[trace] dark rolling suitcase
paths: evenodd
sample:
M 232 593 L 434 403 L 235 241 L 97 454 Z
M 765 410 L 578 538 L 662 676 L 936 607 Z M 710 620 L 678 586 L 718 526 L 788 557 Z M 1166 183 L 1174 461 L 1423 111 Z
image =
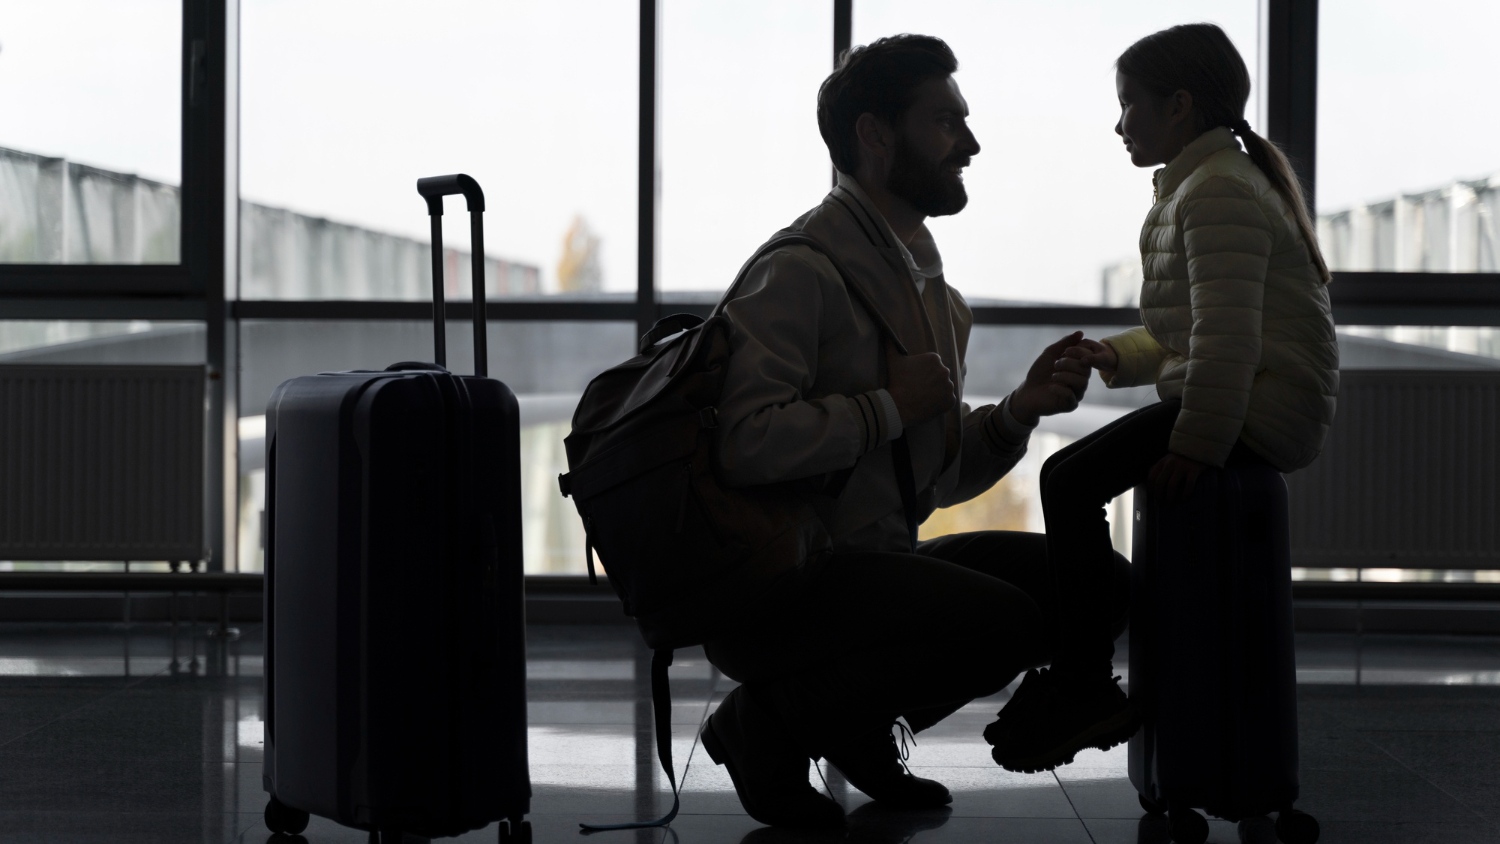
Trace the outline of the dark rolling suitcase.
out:
M 500 820 L 500 841 L 530 841 L 525 684 L 525 640 L 517 399 L 507 386 L 485 376 L 482 193 L 472 178 L 461 175 L 419 180 L 432 217 L 436 364 L 398 363 L 383 371 L 327 373 L 291 379 L 276 388 L 267 411 L 264 786 L 271 796 L 264 818 L 272 832 L 299 833 L 312 813 L 367 831 L 388 844 L 407 836 L 454 836 Z M 467 198 L 473 229 L 476 375 L 459 377 L 444 369 L 441 225 L 443 196 L 456 193 Z
M 1181 844 L 1202 844 L 1209 828 L 1195 807 L 1222 818 L 1251 823 L 1279 811 L 1275 832 L 1287 844 L 1311 844 L 1318 836 L 1317 823 L 1291 806 L 1298 796 L 1297 712 L 1286 483 L 1273 467 L 1252 464 L 1202 474 L 1192 495 L 1180 504 L 1162 504 L 1143 485 L 1134 491 L 1136 517 L 1132 566 L 1132 603 L 1129 645 L 1129 689 L 1132 700 L 1142 706 L 1146 723 L 1128 744 L 1129 777 L 1148 813 L 1169 812 L 1173 840 Z

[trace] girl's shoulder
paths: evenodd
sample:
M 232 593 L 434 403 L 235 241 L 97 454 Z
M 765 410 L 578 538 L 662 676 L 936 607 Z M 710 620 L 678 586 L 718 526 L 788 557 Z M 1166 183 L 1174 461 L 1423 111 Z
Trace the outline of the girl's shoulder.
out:
M 1280 220 L 1289 213 L 1284 201 L 1269 179 L 1246 153 L 1236 148 L 1223 150 L 1207 157 L 1183 183 L 1179 189 L 1178 196 L 1183 205 L 1190 202 L 1206 200 L 1253 200 L 1270 221 Z
M 1271 182 L 1247 154 L 1236 148 L 1222 150 L 1206 157 L 1184 181 L 1178 193 L 1196 198 L 1205 193 L 1229 192 L 1260 199 L 1275 192 Z

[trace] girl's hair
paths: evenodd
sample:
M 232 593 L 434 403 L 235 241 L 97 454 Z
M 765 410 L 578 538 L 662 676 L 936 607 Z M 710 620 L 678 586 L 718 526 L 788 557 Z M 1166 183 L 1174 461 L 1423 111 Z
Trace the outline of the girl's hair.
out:
M 1168 97 L 1182 89 L 1190 93 L 1200 132 L 1224 125 L 1242 139 L 1247 153 L 1291 207 L 1312 259 L 1325 285 L 1332 279 L 1317 241 L 1315 230 L 1299 180 L 1284 153 L 1273 143 L 1252 131 L 1243 114 L 1250 94 L 1250 77 L 1243 59 L 1225 33 L 1217 25 L 1202 23 L 1176 26 L 1142 38 L 1126 50 L 1115 63 L 1119 72 L 1136 81 L 1157 97 Z

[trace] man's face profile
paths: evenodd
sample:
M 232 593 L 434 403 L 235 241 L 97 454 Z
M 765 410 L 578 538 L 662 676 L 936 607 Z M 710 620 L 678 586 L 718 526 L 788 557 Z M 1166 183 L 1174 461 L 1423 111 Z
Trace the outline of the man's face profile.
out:
M 916 97 L 896 127 L 895 153 L 886 188 L 924 215 L 932 217 L 956 214 L 966 206 L 967 198 L 961 171 L 979 151 L 979 145 L 967 125 L 968 107 L 952 77 L 947 76 L 926 81 L 916 89 Z

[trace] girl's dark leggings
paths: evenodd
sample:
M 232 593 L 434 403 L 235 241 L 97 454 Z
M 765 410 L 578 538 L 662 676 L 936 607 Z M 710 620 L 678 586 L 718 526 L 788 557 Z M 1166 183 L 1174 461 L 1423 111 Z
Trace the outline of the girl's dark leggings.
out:
M 1170 437 L 1180 411 L 1180 401 L 1159 402 L 1129 413 L 1061 450 L 1046 461 L 1041 474 L 1041 495 L 1046 525 L 1048 557 L 1059 600 L 1059 655 L 1053 667 L 1078 672 L 1109 672 L 1113 652 L 1110 604 L 1114 555 L 1106 507 L 1111 500 L 1145 482 L 1152 467 L 1167 454 Z M 1229 465 L 1263 461 L 1240 441 L 1230 456 Z

